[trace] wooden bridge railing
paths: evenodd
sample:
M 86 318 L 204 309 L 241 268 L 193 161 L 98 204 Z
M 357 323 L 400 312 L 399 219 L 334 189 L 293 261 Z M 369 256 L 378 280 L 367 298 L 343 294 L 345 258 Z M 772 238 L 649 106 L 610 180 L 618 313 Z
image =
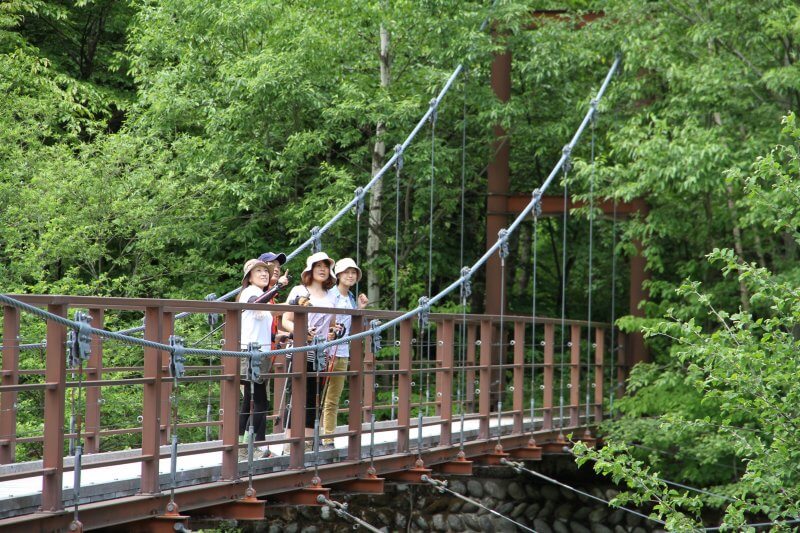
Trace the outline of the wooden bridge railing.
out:
M 452 430 L 454 422 L 478 420 L 477 439 L 492 439 L 503 428 L 491 426 L 502 398 L 502 416 L 514 420 L 507 431 L 519 434 L 531 431 L 530 406 L 533 400 L 536 429 L 572 428 L 601 421 L 609 384 L 616 388 L 626 375 L 623 334 L 614 353 L 609 348 L 609 325 L 566 320 L 565 345 L 557 345 L 556 339 L 562 337 L 560 320 L 529 316 L 431 314 L 431 338 L 421 332 L 415 319 L 404 320 L 394 331 L 383 332 L 383 349 L 376 355 L 367 341 L 351 343 L 349 371 L 337 374 L 347 376 L 347 429 L 335 435 L 348 437 L 348 461 L 362 460 L 361 438 L 372 417 L 394 420 L 374 431 L 397 431 L 396 453 L 411 452 L 413 433 L 419 430 L 419 412 L 427 413 L 423 426 L 440 426 L 438 446 L 456 445 L 461 437 Z M 0 388 L 0 464 L 15 463 L 20 445 L 28 450 L 24 460 L 42 459 L 41 468 L 0 475 L 0 481 L 42 474 L 42 511 L 63 510 L 62 485 L 69 440 L 78 436 L 65 430 L 67 424 L 66 407 L 80 384 L 85 395 L 85 408 L 79 407 L 85 419 L 85 453 L 90 454 L 113 450 L 110 439 L 124 434 L 140 434 L 141 494 L 160 494 L 159 473 L 160 446 L 168 444 L 172 427 L 170 403 L 174 390 L 168 373 L 169 353 L 152 348 L 130 348 L 141 351 L 140 365 L 113 366 L 109 343 L 93 336 L 90 357 L 78 379 L 66 365 L 67 327 L 48 320 L 43 368 L 20 368 L 21 313 L 16 308 L 4 305 L 2 365 Z M 238 350 L 241 310 L 254 308 L 294 312 L 297 331 L 304 331 L 309 308 L 220 302 L 24 295 L 16 298 L 66 318 L 73 309 L 89 310 L 94 328 L 105 328 L 111 312 L 144 312 L 145 319 L 144 338 L 166 344 L 175 330 L 174 314 L 186 311 L 202 314 L 219 313 L 225 322 L 220 341 L 221 349 Z M 222 452 L 221 480 L 238 480 L 240 473 L 238 459 L 239 359 L 226 356 L 209 364 L 187 366 L 187 376 L 180 380 L 180 387 L 212 386 L 220 401 L 217 419 L 183 422 L 177 426 L 184 439 L 206 440 L 190 433 L 191 428 L 216 427 L 219 437 L 200 449 L 181 450 L 180 454 Z M 292 404 L 305 405 L 306 365 L 287 371 L 286 356 L 279 356 L 271 375 L 276 395 L 282 390 L 284 380 L 291 380 Z M 304 469 L 304 409 L 292 409 L 289 436 L 268 442 L 290 444 L 290 469 Z M 129 407 L 138 400 L 138 386 L 141 390 L 140 423 L 126 427 L 103 429 L 104 409 Z M 389 320 L 399 313 L 354 309 L 352 333 L 363 331 L 371 319 Z M 34 398 L 41 392 L 42 416 L 29 412 L 20 417 L 19 394 Z M 112 387 L 127 387 L 126 405 L 108 406 L 103 392 Z M 97 459 L 83 469 L 130 462 L 130 458 Z M 40 422 L 40 435 L 18 435 L 22 423 Z M 271 415 L 276 431 L 283 429 L 276 411 Z M 614 354 L 615 368 L 609 368 L 609 354 Z M 585 397 L 587 384 L 590 392 L 588 406 Z M 32 451 L 41 444 L 41 452 Z

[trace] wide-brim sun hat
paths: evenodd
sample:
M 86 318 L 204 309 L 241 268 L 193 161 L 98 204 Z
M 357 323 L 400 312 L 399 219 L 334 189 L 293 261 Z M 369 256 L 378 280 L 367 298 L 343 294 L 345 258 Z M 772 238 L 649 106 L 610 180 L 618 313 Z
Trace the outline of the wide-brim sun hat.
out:
M 258 266 L 262 266 L 266 269 L 270 269 L 267 264 L 261 260 L 254 258 L 246 261 L 243 268 L 243 276 L 242 280 L 243 284 L 248 277 L 253 268 Z
M 362 272 L 353 259 L 348 257 L 349 258 L 343 258 L 336 262 L 333 270 L 335 277 L 342 273 L 349 268 L 354 268 L 357 272 L 357 281 L 360 282 L 362 277 Z
M 307 273 L 310 274 L 315 263 L 322 261 L 327 263 L 329 267 L 329 277 L 336 283 L 336 278 L 333 272 L 335 261 L 328 256 L 325 252 L 318 252 L 313 254 L 306 259 L 306 266 L 301 275 L 301 280 Z

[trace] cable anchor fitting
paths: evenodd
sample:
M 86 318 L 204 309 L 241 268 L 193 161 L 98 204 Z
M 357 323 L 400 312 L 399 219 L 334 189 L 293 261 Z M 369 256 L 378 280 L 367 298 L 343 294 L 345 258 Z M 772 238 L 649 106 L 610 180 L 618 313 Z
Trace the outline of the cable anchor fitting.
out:
M 440 493 L 444 493 L 446 489 L 447 485 L 447 481 L 440 480 L 434 479 L 424 474 L 420 478 L 422 482 L 426 482 L 434 486 Z
M 404 164 L 403 152 L 403 148 L 401 144 L 399 144 L 394 147 L 394 151 L 397 156 L 395 161 L 395 165 L 396 171 L 398 175 L 402 171 Z
M 321 371 L 325 371 L 326 367 L 326 355 L 324 346 L 325 338 L 321 336 L 315 336 L 313 340 L 314 360 L 314 370 L 318 372 Z
M 377 319 L 374 319 L 369 322 L 370 328 L 373 332 L 371 336 L 372 349 L 372 353 L 376 354 L 380 351 L 382 346 L 381 343 L 382 342 L 381 333 L 377 328 L 381 325 L 381 321 Z
M 467 301 L 472 294 L 471 285 L 471 269 L 468 267 L 463 267 L 461 270 L 461 279 L 460 296 L 462 305 L 466 306 Z
M 432 112 L 429 118 L 431 124 L 435 124 L 438 118 L 438 107 L 439 101 L 437 98 L 433 98 L 430 102 L 430 108 Z
M 75 311 L 74 318 L 77 324 L 74 329 L 68 332 L 68 365 L 71 367 L 79 366 L 81 362 L 87 360 L 91 353 L 91 335 L 89 331 L 90 328 L 91 316 L 80 311 Z
M 501 259 L 504 263 L 506 257 L 509 255 L 508 230 L 504 228 L 498 231 L 498 236 L 500 243 L 499 254 Z
M 218 322 L 220 317 L 220 313 L 209 313 L 207 316 L 208 325 L 213 328 Z M 210 293 L 203 299 L 210 302 L 217 300 L 217 295 L 214 293 Z
M 176 335 L 169 335 L 169 344 L 171 348 L 170 355 L 169 371 L 174 380 L 181 378 L 185 375 L 185 343 L 184 338 Z
M 364 191 L 363 187 L 358 187 L 355 191 L 355 195 L 356 203 L 355 212 L 358 220 L 362 214 L 364 210 L 365 205 L 364 198 Z
M 317 253 L 322 251 L 321 236 L 320 229 L 317 225 L 311 229 L 312 253 Z
M 563 147 L 562 152 L 565 157 L 563 168 L 564 174 L 568 173 L 571 169 L 572 165 L 571 158 L 572 147 L 568 144 Z
M 542 207 L 541 202 L 542 198 L 542 194 L 541 189 L 537 188 L 532 192 L 533 202 L 534 202 L 533 207 L 533 214 L 534 218 L 539 218 L 542 213 Z
M 420 330 L 428 326 L 429 320 L 430 309 L 429 304 L 429 298 L 426 296 L 424 296 L 419 298 L 418 302 L 421 309 L 419 315 L 419 324 Z
M 247 345 L 248 359 L 248 363 L 246 371 L 247 380 L 253 383 L 262 383 L 261 369 L 261 365 L 263 354 L 260 350 L 260 344 L 256 342 L 252 342 Z

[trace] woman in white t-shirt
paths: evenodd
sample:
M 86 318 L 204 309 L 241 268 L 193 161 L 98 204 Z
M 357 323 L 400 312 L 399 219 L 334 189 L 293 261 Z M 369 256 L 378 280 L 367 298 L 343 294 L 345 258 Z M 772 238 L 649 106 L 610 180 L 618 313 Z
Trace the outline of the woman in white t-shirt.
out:
M 328 292 L 336 282 L 332 270 L 335 262 L 324 252 L 319 252 L 307 257 L 306 267 L 301 274 L 301 284 L 291 289 L 286 303 L 293 305 L 308 305 L 315 307 L 331 308 L 335 305 Z M 309 350 L 306 357 L 307 373 L 305 415 L 305 436 L 309 437 L 314 435 L 314 426 L 321 393 L 321 383 L 317 380 L 316 372 L 325 370 L 324 366 L 318 369 L 319 362 L 315 361 L 315 352 Z M 283 329 L 294 335 L 294 339 L 304 334 L 309 345 L 316 338 L 323 341 L 331 339 L 335 334 L 330 332 L 332 316 L 328 313 L 308 313 L 307 332 L 294 331 L 294 312 L 285 312 L 282 318 Z M 295 354 L 294 361 L 301 361 L 300 354 Z M 305 448 L 310 449 L 313 443 L 308 441 Z
M 336 262 L 334 269 L 338 282 L 336 286 L 330 289 L 329 294 L 334 302 L 334 307 L 340 309 L 363 309 L 368 305 L 369 300 L 365 293 L 359 294 L 357 300 L 351 290 L 361 279 L 363 273 L 352 258 L 343 258 Z M 337 412 L 345 381 L 345 376 L 330 376 L 324 390 L 322 405 L 322 430 L 324 434 L 330 435 L 335 431 L 337 424 Z M 332 372 L 342 372 L 347 370 L 349 361 L 349 343 L 343 343 L 332 346 L 330 355 L 331 361 L 328 367 Z M 350 335 L 352 316 L 348 314 L 336 314 L 334 323 L 339 326 L 337 333 L 341 336 Z M 333 448 L 333 438 L 326 438 L 323 442 L 323 448 Z
M 270 365 L 267 357 L 262 357 L 261 377 L 252 383 L 247 378 L 248 358 L 242 358 L 240 369 L 244 391 L 239 418 L 239 436 L 243 437 L 249 425 L 253 424 L 255 441 L 265 441 L 266 415 L 268 409 L 265 374 L 269 371 Z M 273 317 L 271 312 L 264 310 L 244 310 L 241 315 L 241 330 L 240 341 L 242 350 L 247 350 L 251 343 L 257 343 L 259 351 L 268 351 L 271 347 L 271 337 Z M 238 302 L 254 302 L 262 295 L 269 284 L 272 272 L 267 264 L 257 259 L 250 259 L 245 264 L 243 269 L 242 290 L 237 298 Z M 259 459 L 270 455 L 268 447 L 264 444 L 254 452 L 254 458 Z M 247 455 L 247 447 L 239 447 L 239 457 L 244 460 Z

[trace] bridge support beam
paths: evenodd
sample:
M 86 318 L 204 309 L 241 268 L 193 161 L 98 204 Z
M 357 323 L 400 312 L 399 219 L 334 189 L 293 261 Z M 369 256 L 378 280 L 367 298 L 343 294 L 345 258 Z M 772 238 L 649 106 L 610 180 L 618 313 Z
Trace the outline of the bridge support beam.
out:
M 492 147 L 493 158 L 489 163 L 487 171 L 487 206 L 486 229 L 486 248 L 490 247 L 497 239 L 499 231 L 507 226 L 507 202 L 510 178 L 510 150 L 509 139 L 504 128 L 497 123 L 494 127 L 494 141 Z M 495 54 L 491 67 L 491 86 L 496 97 L 502 102 L 509 102 L 511 94 L 511 72 L 512 56 L 508 50 L 503 53 Z M 501 288 L 501 273 L 500 260 L 498 254 L 494 254 L 487 261 L 486 268 L 485 313 L 495 315 L 500 314 Z

